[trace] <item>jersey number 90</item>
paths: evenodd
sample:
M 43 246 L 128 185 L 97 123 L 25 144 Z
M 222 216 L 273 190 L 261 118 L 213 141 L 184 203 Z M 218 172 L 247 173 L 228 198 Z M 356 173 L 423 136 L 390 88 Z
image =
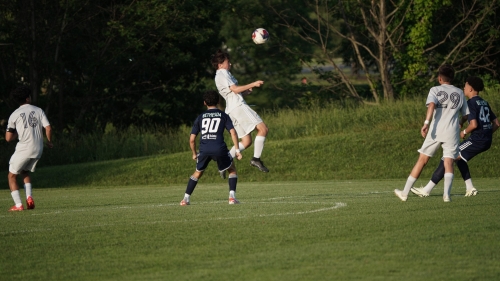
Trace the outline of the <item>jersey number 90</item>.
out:
M 205 118 L 203 119 L 202 120 L 202 129 L 201 134 L 206 134 L 207 132 L 212 133 L 216 133 L 218 130 L 221 119 L 219 118 Z

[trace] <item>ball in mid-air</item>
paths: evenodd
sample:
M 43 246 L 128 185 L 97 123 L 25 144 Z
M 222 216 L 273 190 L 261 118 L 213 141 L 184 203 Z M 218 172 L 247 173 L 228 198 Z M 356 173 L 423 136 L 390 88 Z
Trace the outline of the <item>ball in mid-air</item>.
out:
M 266 43 L 269 39 L 269 33 L 266 29 L 262 28 L 258 28 L 252 32 L 252 40 L 253 40 L 255 44 L 262 44 Z

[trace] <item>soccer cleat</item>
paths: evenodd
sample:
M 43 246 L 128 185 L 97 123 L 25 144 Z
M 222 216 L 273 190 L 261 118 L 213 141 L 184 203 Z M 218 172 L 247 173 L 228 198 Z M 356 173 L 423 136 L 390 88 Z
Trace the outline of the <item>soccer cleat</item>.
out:
M 23 206 L 17 207 L 15 205 L 8 210 L 10 211 L 23 211 L 24 209 L 24 207 Z
M 451 198 L 449 196 L 445 195 L 443 197 L 443 201 L 446 202 L 451 202 Z
M 235 198 L 230 197 L 229 200 L 229 204 L 231 205 L 235 204 L 239 204 L 240 202 Z
M 222 179 L 226 179 L 226 170 L 222 171 L 219 171 L 220 175 L 220 176 Z
M 423 187 L 419 188 L 415 187 L 410 188 L 411 192 L 419 196 L 420 197 L 427 197 L 431 194 L 425 192 Z
M 184 199 L 180 202 L 180 206 L 185 206 L 190 205 L 190 202 L 189 201 L 185 201 Z
M 398 189 L 395 189 L 394 192 L 397 197 L 402 201 L 404 202 L 407 201 L 407 196 L 403 196 L 402 193 L 402 191 Z
M 478 192 L 477 189 L 473 188 L 471 190 L 467 190 L 465 196 L 466 197 L 476 196 Z
M 26 201 L 27 205 L 27 209 L 33 209 L 35 208 L 35 204 L 33 198 L 30 196 L 29 196 Z
M 265 167 L 263 162 L 259 159 L 258 159 L 255 158 L 250 161 L 251 166 L 257 167 L 259 170 L 266 173 L 270 171 Z

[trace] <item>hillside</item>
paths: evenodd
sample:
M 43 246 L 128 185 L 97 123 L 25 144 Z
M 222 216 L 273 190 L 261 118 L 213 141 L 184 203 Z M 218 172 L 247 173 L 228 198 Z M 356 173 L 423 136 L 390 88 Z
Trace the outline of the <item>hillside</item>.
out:
M 421 101 L 406 101 L 392 104 L 351 109 L 340 109 L 334 105 L 324 108 L 315 108 L 307 110 L 283 110 L 273 114 L 262 114 L 270 130 L 262 158 L 271 172 L 266 174 L 249 165 L 253 152 L 253 147 L 243 153 L 244 159 L 236 163 L 240 182 L 338 180 L 361 179 L 373 180 L 384 179 L 400 179 L 403 183 L 410 172 L 418 156 L 417 149 L 421 146 L 423 139 L 420 135 L 419 130 L 424 117 L 425 107 Z M 103 161 L 45 167 L 40 167 L 32 175 L 34 186 L 38 188 L 80 186 L 155 185 L 184 184 L 195 168 L 195 163 L 190 156 L 190 152 L 185 151 L 176 153 Z M 491 149 L 475 158 L 470 164 L 472 177 L 498 177 L 496 164 L 500 150 L 500 138 L 497 132 Z M 429 162 L 417 184 L 425 184 L 429 179 L 440 158 L 440 153 Z M 211 164 L 201 181 L 208 183 L 225 183 L 218 175 L 215 164 Z M 6 175 L 0 179 L 2 188 L 8 188 Z M 185 147 L 188 148 L 186 133 Z

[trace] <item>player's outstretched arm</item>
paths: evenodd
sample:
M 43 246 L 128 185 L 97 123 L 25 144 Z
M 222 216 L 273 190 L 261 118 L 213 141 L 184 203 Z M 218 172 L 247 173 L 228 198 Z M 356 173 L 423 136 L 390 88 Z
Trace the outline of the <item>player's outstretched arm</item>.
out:
M 230 132 L 234 147 L 239 147 L 238 136 L 234 128 L 233 128 L 228 132 Z M 238 160 L 240 160 L 242 159 L 242 155 L 238 148 L 237 150 L 236 148 L 236 152 L 235 154 Z
M 190 144 L 190 148 L 192 152 L 192 159 L 195 160 L 197 159 L 196 145 L 195 140 L 196 142 L 196 136 L 198 135 L 192 134 L 191 133 L 189 142 Z
M 253 88 L 254 87 L 259 87 L 265 82 L 260 80 L 259 80 L 252 83 L 246 85 L 240 86 L 239 86 L 235 84 L 231 85 L 230 88 L 231 91 L 237 94 L 244 92 Z

